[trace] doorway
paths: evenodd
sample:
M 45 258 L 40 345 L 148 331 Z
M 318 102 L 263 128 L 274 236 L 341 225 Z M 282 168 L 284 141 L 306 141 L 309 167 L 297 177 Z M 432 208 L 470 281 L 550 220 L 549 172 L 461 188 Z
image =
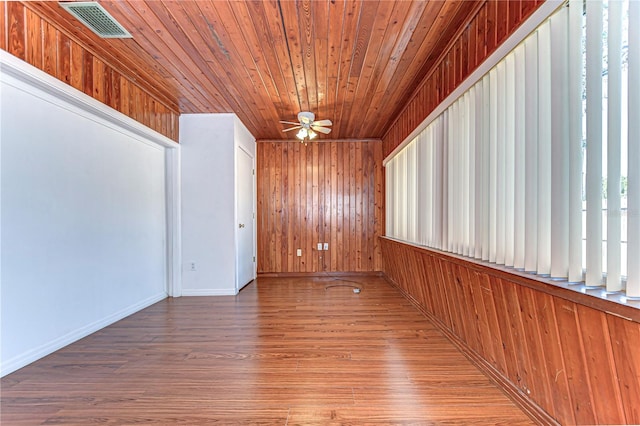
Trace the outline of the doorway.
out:
M 237 271 L 236 280 L 236 290 L 238 291 L 250 282 L 255 278 L 255 258 L 254 233 L 255 229 L 254 200 L 255 196 L 254 183 L 254 160 L 252 156 L 241 148 L 237 146 L 237 169 L 236 173 L 237 185 L 236 204 L 237 202 L 237 227 L 236 239 L 237 243 L 236 258 Z

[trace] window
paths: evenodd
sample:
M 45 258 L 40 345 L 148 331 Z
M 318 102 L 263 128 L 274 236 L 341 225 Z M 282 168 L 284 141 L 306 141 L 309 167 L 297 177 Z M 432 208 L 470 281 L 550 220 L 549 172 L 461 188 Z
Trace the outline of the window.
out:
M 640 2 L 626 0 L 594 1 L 571 0 L 559 9 L 439 115 L 420 134 L 386 162 L 387 188 L 387 235 L 394 238 L 570 282 L 581 282 L 592 288 L 602 286 L 609 292 L 626 291 L 627 297 L 640 297 Z

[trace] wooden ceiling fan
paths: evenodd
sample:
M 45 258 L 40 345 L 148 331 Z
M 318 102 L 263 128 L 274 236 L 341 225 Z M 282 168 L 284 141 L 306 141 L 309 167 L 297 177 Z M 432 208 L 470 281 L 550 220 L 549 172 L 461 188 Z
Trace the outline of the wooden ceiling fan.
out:
M 294 130 L 298 130 L 296 136 L 302 141 L 308 138 L 309 140 L 313 139 L 317 136 L 316 132 L 326 134 L 330 133 L 331 129 L 327 126 L 332 126 L 332 121 L 327 119 L 315 121 L 315 114 L 307 111 L 299 112 L 297 117 L 299 122 L 280 121 L 280 123 L 293 125 L 294 126 L 283 130 L 283 132 L 286 132 Z

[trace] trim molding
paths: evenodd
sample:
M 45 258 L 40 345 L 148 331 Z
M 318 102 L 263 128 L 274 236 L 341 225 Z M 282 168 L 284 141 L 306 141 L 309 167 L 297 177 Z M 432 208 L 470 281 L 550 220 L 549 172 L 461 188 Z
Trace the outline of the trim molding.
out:
M 77 329 L 41 346 L 31 350 L 11 359 L 3 360 L 0 376 L 4 376 L 17 370 L 91 334 L 118 321 L 167 298 L 167 294 L 160 293 L 119 311 L 102 319 Z
M 178 143 L 116 110 L 83 93 L 24 61 L 0 49 L 0 80 L 13 86 L 20 83 L 20 89 L 49 102 L 56 100 L 64 103 L 58 105 L 86 118 L 100 123 L 113 130 L 127 134 L 138 141 L 165 151 L 166 242 L 166 291 L 171 296 L 181 296 L 181 224 L 180 147 Z
M 278 278 L 295 277 L 356 277 L 360 276 L 365 277 L 375 277 L 384 276 L 383 272 L 379 271 L 361 272 L 354 272 L 290 272 L 280 273 L 276 272 L 266 273 L 258 273 L 258 278 L 267 278 L 276 277 Z
M 95 120 L 100 119 L 103 124 L 120 131 L 125 130 L 137 136 L 166 148 L 175 148 L 179 145 L 174 141 L 150 128 L 140 123 L 78 90 L 49 75 L 43 71 L 12 55 L 5 51 L 0 49 L 0 64 L 1 70 L 0 75 L 10 75 L 16 79 L 40 90 L 77 108 L 74 112 L 78 113 L 87 118 Z
M 559 426 L 560 424 L 537 404 L 526 395 L 505 377 L 487 361 L 470 348 L 446 327 L 433 315 L 422 307 L 410 294 L 406 292 L 396 283 L 384 274 L 384 278 L 394 287 L 421 313 L 441 331 L 460 351 L 464 355 L 493 382 L 517 405 L 531 418 L 539 424 Z
M 382 139 L 376 138 L 366 138 L 362 139 L 320 139 L 307 142 L 311 144 L 316 143 L 332 143 L 336 142 L 341 143 L 366 142 L 382 142 Z M 301 142 L 297 139 L 260 139 L 255 141 L 258 143 L 280 143 L 297 142 Z
M 167 240 L 166 247 L 167 261 L 166 276 L 167 292 L 170 297 L 180 297 L 182 293 L 182 278 L 181 267 L 182 261 L 181 210 L 181 148 L 178 144 L 175 149 L 165 149 L 165 180 L 166 202 L 166 236 Z
M 184 296 L 233 296 L 237 295 L 235 288 L 233 289 L 183 289 L 181 295 Z

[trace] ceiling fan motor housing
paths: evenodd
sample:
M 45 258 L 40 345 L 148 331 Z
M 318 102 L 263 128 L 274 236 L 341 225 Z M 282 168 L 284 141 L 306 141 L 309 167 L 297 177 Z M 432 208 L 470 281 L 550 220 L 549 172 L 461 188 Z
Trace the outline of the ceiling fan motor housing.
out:
M 298 113 L 298 119 L 303 127 L 309 129 L 310 125 L 314 122 L 315 118 L 315 114 L 311 112 L 304 111 Z

